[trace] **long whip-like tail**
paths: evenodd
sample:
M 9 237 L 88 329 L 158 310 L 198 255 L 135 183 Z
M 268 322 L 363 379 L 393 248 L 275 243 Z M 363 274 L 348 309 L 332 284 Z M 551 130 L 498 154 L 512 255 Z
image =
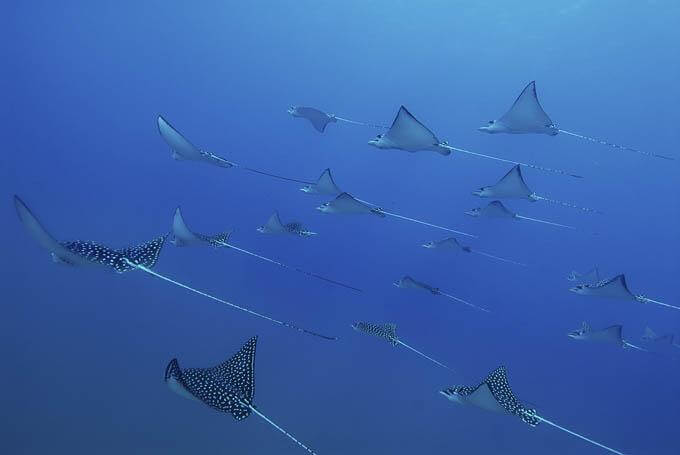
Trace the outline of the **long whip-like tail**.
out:
M 675 160 L 675 158 L 640 150 L 630 147 L 617 144 L 611 143 L 602 139 L 592 137 L 579 134 L 569 131 L 561 129 L 558 129 L 559 132 L 595 143 L 602 145 L 608 146 L 620 150 L 629 151 L 637 153 L 642 155 L 669 160 Z
M 645 352 L 650 352 L 646 349 L 641 347 L 634 344 L 630 343 L 627 341 L 623 340 L 624 347 L 628 347 Z
M 602 214 L 604 213 L 596 209 L 585 207 L 579 206 L 572 203 L 566 202 L 545 197 L 545 196 L 538 195 L 534 193 L 529 197 L 535 200 L 540 200 L 545 201 L 550 203 L 567 207 L 580 210 L 585 212 L 592 213 Z
M 439 146 L 455 151 L 498 161 L 535 169 L 540 171 L 553 173 L 578 178 L 583 178 L 583 176 L 576 174 L 574 174 L 564 170 L 552 168 L 531 164 L 509 160 L 475 152 L 468 150 L 450 146 L 442 143 Z
M 439 291 L 439 294 L 451 299 L 459 302 L 479 310 L 490 313 L 491 311 L 485 308 L 478 306 L 459 298 L 449 294 Z
M 525 220 L 532 221 L 549 225 L 571 229 L 575 230 L 576 228 L 572 226 L 562 224 L 554 222 L 543 220 L 516 214 L 515 216 L 516 218 Z
M 560 430 L 577 437 L 592 444 L 604 449 L 612 453 L 620 455 L 625 455 L 624 453 L 600 443 L 566 428 L 559 425 L 549 420 L 534 413 L 529 413 L 527 414 L 539 420 Z
M 287 437 L 293 441 L 299 446 L 306 450 L 309 454 L 317 455 L 316 452 L 300 441 L 290 433 L 278 425 L 256 409 L 253 405 L 245 404 L 248 408 Z
M 649 298 L 646 297 L 642 295 L 638 295 L 640 296 L 636 296 L 636 300 L 637 300 L 642 303 L 653 303 L 662 306 L 672 308 L 680 311 L 680 307 L 668 304 Z
M 317 279 L 352 290 L 359 292 L 363 292 L 363 290 L 313 273 L 304 270 L 297 267 L 290 266 L 281 262 L 260 255 L 224 242 L 216 242 L 220 245 L 243 253 L 281 267 L 285 269 L 292 270 Z
M 281 321 L 238 305 L 232 303 L 186 285 L 154 271 L 143 265 L 133 262 L 126 258 L 124 259 L 128 265 L 170 283 L 210 299 L 251 315 L 274 323 L 297 331 L 303 333 L 315 336 L 328 340 L 337 340 L 337 337 L 332 337 L 320 334 L 297 326 L 288 322 Z
M 503 262 L 510 263 L 516 265 L 523 266 L 527 266 L 527 264 L 522 263 L 507 259 L 497 256 L 484 252 L 477 250 L 470 250 L 474 253 L 479 254 L 483 256 L 498 260 Z
M 334 116 L 335 119 L 341 121 L 348 123 L 376 128 L 381 129 L 389 129 L 389 127 L 388 126 L 358 121 L 340 117 L 336 116 Z
M 395 341 L 399 344 L 403 346 L 417 354 L 422 357 L 434 363 L 439 366 L 449 370 L 455 372 L 455 370 L 448 366 L 430 357 L 418 350 L 412 347 L 400 340 L 396 339 Z

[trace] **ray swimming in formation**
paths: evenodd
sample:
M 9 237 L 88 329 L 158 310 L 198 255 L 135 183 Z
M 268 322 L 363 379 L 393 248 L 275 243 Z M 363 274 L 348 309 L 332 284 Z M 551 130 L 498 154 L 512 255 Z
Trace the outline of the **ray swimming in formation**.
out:
M 443 239 L 430 241 L 420 246 L 429 249 L 435 249 L 441 251 L 452 251 L 470 253 L 475 253 L 487 257 L 509 263 L 521 266 L 526 266 L 526 264 L 521 263 L 500 257 L 474 249 L 468 246 L 463 245 L 454 237 L 448 237 Z
M 454 296 L 443 292 L 438 288 L 436 288 L 426 283 L 418 281 L 407 275 L 394 282 L 393 285 L 399 288 L 420 289 L 427 291 L 434 295 L 441 295 L 455 301 L 459 302 L 476 309 L 486 312 L 490 312 L 490 310 L 478 306 Z
M 374 204 L 358 199 L 348 193 L 343 192 L 334 199 L 317 207 L 317 209 L 323 213 L 348 214 L 372 214 L 383 218 L 388 216 L 443 230 L 475 238 L 475 235 L 470 234 L 430 223 L 391 212 L 385 210 Z
M 479 131 L 491 134 L 503 133 L 516 134 L 542 134 L 553 136 L 561 133 L 617 149 L 635 152 L 643 155 L 671 160 L 674 158 L 643 151 L 633 148 L 616 144 L 600 139 L 579 134 L 558 128 L 543 109 L 537 97 L 535 82 L 534 80 L 526 86 L 508 111 L 498 120 L 489 121 L 487 125 L 479 128 Z
M 351 325 L 354 330 L 381 338 L 389 342 L 393 346 L 401 345 L 412 351 L 422 357 L 441 367 L 454 371 L 452 368 L 432 358 L 408 345 L 398 338 L 396 334 L 396 324 L 392 323 L 387 323 L 381 324 L 366 322 L 357 322 Z
M 575 227 L 545 220 L 520 215 L 510 210 L 504 206 L 501 201 L 495 200 L 486 205 L 488 206 L 475 208 L 464 212 L 467 215 L 475 217 L 488 218 L 518 220 L 524 220 L 536 222 L 548 225 L 570 229 L 576 229 Z
M 120 273 L 132 270 L 139 270 L 190 291 L 249 314 L 297 331 L 330 340 L 336 340 L 336 337 L 330 337 L 305 329 L 296 326 L 288 322 L 284 322 L 229 302 L 193 288 L 154 271 L 150 268 L 155 266 L 167 235 L 162 236 L 139 246 L 115 250 L 97 243 L 80 241 L 70 242 L 58 242 L 43 228 L 41 224 L 19 197 L 15 195 L 14 202 L 19 218 L 30 234 L 38 243 L 50 252 L 54 262 L 76 266 L 92 265 L 110 268 Z
M 310 184 L 300 189 L 302 191 L 308 194 L 315 194 L 335 196 L 339 195 L 342 191 L 335 182 L 332 176 L 330 168 L 326 168 L 316 182 Z
M 601 280 L 598 267 L 596 266 L 591 269 L 583 273 L 575 271 L 571 271 L 567 279 L 567 280 L 575 282 L 578 281 L 584 282 L 589 280 L 592 282 L 597 282 Z M 594 278 L 594 280 L 591 279 Z
M 372 127 L 374 128 L 387 129 L 386 126 L 357 121 L 345 118 L 339 117 L 334 114 L 329 114 L 313 107 L 291 106 L 287 112 L 294 117 L 307 119 L 312 125 L 316 131 L 322 134 L 329 123 L 335 123 L 339 121 L 352 124 Z
M 581 328 L 577 330 L 568 333 L 569 337 L 576 340 L 600 342 L 614 344 L 623 348 L 630 347 L 642 351 L 647 351 L 647 350 L 638 346 L 634 345 L 623 339 L 622 334 L 622 325 L 614 325 L 598 330 L 593 330 L 588 323 L 584 321 Z
M 300 269 L 238 247 L 230 243 L 231 231 L 229 231 L 211 236 L 198 233 L 193 231 L 189 228 L 182 215 L 181 209 L 178 206 L 173 217 L 172 230 L 173 237 L 171 241 L 174 245 L 182 247 L 187 246 L 211 246 L 217 248 L 225 247 L 251 256 L 272 264 L 277 265 L 285 269 L 295 271 L 311 277 L 319 279 L 326 282 L 344 287 L 358 292 L 362 292 L 362 290 L 352 286 Z
M 267 176 L 282 180 L 308 184 L 310 182 L 286 177 L 266 172 L 245 166 L 239 164 L 209 152 L 201 150 L 194 145 L 187 139 L 165 119 L 159 115 L 157 119 L 158 130 L 161 136 L 171 149 L 171 155 L 174 160 L 182 161 L 182 160 L 203 162 L 225 168 L 230 168 L 234 167 L 258 174 Z
M 231 414 L 235 420 L 240 421 L 245 419 L 252 413 L 256 414 L 312 455 L 316 453 L 287 431 L 275 423 L 257 409 L 254 404 L 255 383 L 254 368 L 257 340 L 255 335 L 233 356 L 216 366 L 208 368 L 181 368 L 176 358 L 171 360 L 165 369 L 165 382 L 172 391 L 185 398 L 198 401 L 220 412 Z
M 15 209 L 22 223 L 32 237 L 44 248 L 49 251 L 54 262 L 71 266 L 98 266 L 112 269 L 120 274 L 135 269 L 127 264 L 128 259 L 135 263 L 151 268 L 157 263 L 160 253 L 164 245 L 167 235 L 160 236 L 150 241 L 137 246 L 115 249 L 97 242 L 80 240 L 59 242 L 52 237 L 21 199 L 15 195 L 14 200 Z
M 454 151 L 497 161 L 533 168 L 538 170 L 581 178 L 582 176 L 569 173 L 562 170 L 549 168 L 526 163 L 522 163 L 479 153 L 464 149 L 450 146 L 447 141 L 442 141 L 428 128 L 414 117 L 405 107 L 401 106 L 390 128 L 386 133 L 380 134 L 368 142 L 369 145 L 385 150 L 396 149 L 410 152 L 427 151 L 434 151 L 442 155 L 450 155 Z
M 258 232 L 266 234 L 290 234 L 305 237 L 316 235 L 318 234 L 307 229 L 300 223 L 295 221 L 284 224 L 281 220 L 277 211 L 275 211 L 264 225 L 257 228 Z
M 488 411 L 517 416 L 525 423 L 532 427 L 536 427 L 540 423 L 545 423 L 558 429 L 618 455 L 624 455 L 623 453 L 563 427 L 537 414 L 535 409 L 525 407 L 516 397 L 510 387 L 507 377 L 507 372 L 505 366 L 500 366 L 490 373 L 485 380 L 476 386 L 452 386 L 444 389 L 439 392 L 449 400 L 459 405 L 471 405 Z
M 648 342 L 657 343 L 662 342 L 677 346 L 674 342 L 674 334 L 670 334 L 660 335 L 656 334 L 648 325 L 645 329 L 644 333 L 641 337 L 641 341 Z
M 637 295 L 633 294 L 628 288 L 624 274 L 620 274 L 612 278 L 603 280 L 590 284 L 580 284 L 569 289 L 570 291 L 580 295 L 584 295 L 625 300 L 631 300 L 643 303 L 651 303 L 675 309 L 680 311 L 680 307 L 667 304 L 647 297 L 641 294 Z
M 483 198 L 514 199 L 522 199 L 534 202 L 540 200 L 564 206 L 581 210 L 585 212 L 603 213 L 597 210 L 579 206 L 569 203 L 552 199 L 538 195 L 529 188 L 524 179 L 519 165 L 516 165 L 509 171 L 494 185 L 482 187 L 471 194 Z

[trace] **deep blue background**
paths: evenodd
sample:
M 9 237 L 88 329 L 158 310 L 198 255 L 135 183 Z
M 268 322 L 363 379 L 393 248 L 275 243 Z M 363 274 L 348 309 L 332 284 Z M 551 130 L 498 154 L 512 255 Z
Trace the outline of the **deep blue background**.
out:
M 587 454 L 601 451 L 544 425 L 532 430 L 517 419 L 454 406 L 436 393 L 440 386 L 477 382 L 500 363 L 508 366 L 514 391 L 547 417 L 634 455 L 679 453 L 680 352 L 648 354 L 573 341 L 564 335 L 587 319 L 595 328 L 622 322 L 626 338 L 637 344 L 645 324 L 660 332 L 680 331 L 680 313 L 660 307 L 584 298 L 568 292 L 567 272 L 599 265 L 605 276 L 625 272 L 632 290 L 674 304 L 679 304 L 678 164 L 617 151 L 568 137 L 484 135 L 474 129 L 504 112 L 527 82 L 535 79 L 544 108 L 561 127 L 678 158 L 679 5 L 676 1 L 424 2 L 390 1 L 324 2 L 8 2 L 4 31 L 3 147 L 0 188 L 4 198 L 2 275 L 0 426 L 3 453 L 303 453 L 256 416 L 242 423 L 170 393 L 162 382 L 164 366 L 175 355 L 184 366 L 208 366 L 226 358 L 253 334 L 259 334 L 256 401 L 260 409 L 323 454 L 424 453 Z M 192 229 L 208 233 L 235 227 L 234 244 L 361 286 L 365 294 L 357 295 L 227 250 L 165 248 L 157 270 L 256 310 L 342 337 L 337 343 L 314 339 L 238 313 L 137 272 L 123 275 L 58 266 L 24 233 L 10 201 L 17 192 L 58 238 L 100 240 L 115 246 L 139 243 L 167 230 L 174 208 L 181 204 Z M 309 105 L 359 120 L 389 124 L 401 103 L 451 144 L 508 158 L 572 170 L 587 176 L 583 181 L 526 170 L 525 177 L 535 192 L 604 210 L 602 217 L 540 203 L 508 202 L 508 206 L 523 214 L 579 226 L 578 233 L 530 223 L 486 223 L 461 213 L 486 202 L 469 195 L 473 189 L 496 181 L 510 166 L 467 156 L 378 150 L 365 145 L 376 131 L 345 124 L 331 124 L 323 136 L 285 112 L 290 104 Z M 397 212 L 477 233 L 471 246 L 531 264 L 525 269 L 474 256 L 441 255 L 418 246 L 447 233 L 393 219 L 323 215 L 313 208 L 325 200 L 302 194 L 296 186 L 239 171 L 171 160 L 154 122 L 160 113 L 200 147 L 246 165 L 309 180 L 330 166 L 340 187 Z M 396 321 L 403 340 L 458 369 L 455 376 L 402 349 L 350 330 L 351 321 Z M 488 315 L 423 293 L 395 288 L 389 283 L 406 273 L 494 311 Z M 254 231 L 275 210 L 321 234 L 313 238 L 265 237 Z

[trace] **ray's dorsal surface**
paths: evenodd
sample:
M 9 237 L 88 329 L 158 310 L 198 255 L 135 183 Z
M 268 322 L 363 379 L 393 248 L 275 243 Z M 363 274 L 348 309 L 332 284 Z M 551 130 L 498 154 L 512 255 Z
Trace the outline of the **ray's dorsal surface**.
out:
M 264 225 L 257 228 L 257 231 L 264 234 L 289 234 L 304 237 L 312 236 L 318 234 L 307 229 L 300 223 L 295 221 L 284 224 L 281 220 L 277 211 L 275 211 Z
M 234 355 L 215 367 L 207 368 L 181 368 L 177 359 L 172 359 L 166 367 L 165 376 L 165 381 L 169 388 L 183 397 L 199 401 L 220 412 L 230 414 L 237 421 L 243 420 L 253 413 L 257 415 L 309 453 L 316 454 L 313 450 L 259 411 L 254 404 L 255 382 L 254 365 L 257 341 L 257 336 L 254 336 Z
M 554 222 L 520 215 L 506 208 L 501 201 L 496 200 L 490 202 L 487 206 L 474 208 L 465 212 L 466 215 L 474 217 L 499 219 L 522 220 L 530 221 L 548 225 L 570 229 L 576 229 L 575 227 Z
M 674 345 L 674 334 L 669 334 L 659 335 L 653 331 L 650 327 L 647 326 L 641 338 L 644 342 L 661 343 Z
M 622 332 L 623 328 L 622 325 L 614 325 L 598 330 L 593 330 L 588 323 L 584 321 L 580 329 L 571 332 L 566 335 L 575 340 L 589 341 L 612 344 L 625 348 L 629 347 L 635 349 L 642 351 L 647 351 L 644 348 L 634 345 L 623 339 Z
M 625 300 L 633 300 L 642 303 L 651 303 L 673 309 L 680 310 L 680 307 L 672 305 L 656 300 L 649 298 L 642 294 L 635 295 L 629 289 L 624 275 L 620 274 L 612 278 L 603 280 L 592 284 L 580 284 L 569 289 L 570 291 L 580 295 L 584 295 Z
M 307 119 L 312 125 L 317 132 L 323 133 L 328 124 L 337 122 L 337 120 L 333 114 L 328 114 L 322 111 L 312 107 L 297 106 L 293 106 L 288 109 L 289 114 L 294 117 Z
M 421 245 L 424 248 L 442 251 L 453 251 L 478 254 L 489 258 L 521 266 L 526 266 L 526 264 L 521 263 L 504 258 L 481 251 L 462 244 L 454 237 L 449 237 L 439 240 L 434 240 Z
M 308 194 L 316 194 L 336 196 L 342 193 L 342 191 L 336 184 L 331 174 L 331 170 L 327 167 L 322 173 L 317 181 L 300 189 L 302 191 Z
M 443 155 L 449 155 L 452 151 L 440 145 L 443 143 L 437 138 L 435 134 L 419 121 L 402 105 L 399 110 L 389 130 L 383 134 L 379 134 L 367 144 L 382 149 L 395 149 L 409 152 L 428 151 L 434 151 Z
M 578 438 L 618 455 L 624 455 L 623 453 L 557 424 L 539 415 L 535 409 L 524 406 L 515 396 L 508 382 L 506 367 L 500 366 L 489 374 L 483 382 L 476 386 L 465 386 L 457 385 L 442 389 L 439 393 L 454 403 L 462 405 L 467 404 L 489 411 L 512 415 L 518 417 L 525 423 L 532 427 L 536 427 L 540 423 L 545 423 Z
M 424 290 L 434 295 L 440 295 L 452 300 L 462 303 L 470 307 L 486 312 L 490 312 L 490 310 L 473 304 L 467 301 L 441 291 L 440 289 L 423 282 L 414 279 L 410 276 L 406 275 L 392 283 L 395 287 L 407 289 L 419 289 Z

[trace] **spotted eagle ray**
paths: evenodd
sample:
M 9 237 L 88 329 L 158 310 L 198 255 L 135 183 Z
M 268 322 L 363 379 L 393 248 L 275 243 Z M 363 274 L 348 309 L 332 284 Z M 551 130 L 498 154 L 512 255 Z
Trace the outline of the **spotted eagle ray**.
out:
M 630 343 L 622 338 L 622 325 L 614 325 L 598 330 L 593 330 L 588 323 L 584 321 L 580 329 L 568 333 L 568 336 L 573 339 L 578 340 L 600 342 L 614 344 L 623 348 L 630 347 L 642 351 L 648 351 L 645 349 Z
M 662 342 L 667 342 L 668 344 L 675 345 L 674 340 L 674 334 L 670 334 L 660 335 L 656 334 L 651 328 L 647 326 L 642 336 L 641 335 L 641 340 L 645 342 L 651 342 L 655 343 Z
M 339 121 L 352 124 L 366 126 L 383 129 L 387 129 L 386 126 L 362 122 L 345 118 L 339 117 L 334 114 L 329 114 L 313 107 L 295 106 L 291 106 L 287 112 L 294 117 L 307 119 L 312 125 L 316 131 L 322 134 L 329 123 L 335 123 Z
M 44 248 L 49 251 L 54 262 L 71 266 L 98 266 L 112 269 L 120 274 L 135 269 L 128 264 L 128 260 L 149 268 L 155 266 L 165 242 L 167 235 L 160 236 L 152 240 L 137 246 L 115 249 L 97 242 L 80 240 L 59 242 L 52 237 L 22 200 L 14 194 L 14 204 L 20 220 L 31 236 Z
M 317 235 L 317 233 L 306 229 L 300 222 L 295 221 L 284 224 L 281 220 L 277 211 L 275 211 L 264 225 L 257 228 L 258 232 L 266 234 L 290 234 L 305 237 Z
M 573 281 L 579 281 L 583 282 L 592 278 L 590 277 L 594 277 L 596 281 L 600 281 L 600 277 L 599 270 L 597 266 L 596 266 L 586 272 L 582 273 L 575 271 L 571 271 L 566 280 Z
M 554 222 L 520 215 L 510 210 L 503 205 L 501 201 L 495 200 L 486 205 L 488 206 L 475 208 L 464 212 L 467 215 L 477 217 L 502 219 L 519 220 L 524 220 L 531 221 L 553 226 L 571 229 L 576 229 L 575 227 Z
M 165 382 L 172 391 L 185 398 L 198 401 L 220 412 L 231 414 L 235 420 L 240 421 L 245 419 L 253 412 L 297 444 L 311 454 L 317 453 L 259 411 L 254 404 L 255 381 L 254 370 L 257 336 L 254 336 L 244 344 L 242 348 L 234 355 L 218 365 L 210 368 L 180 368 L 178 361 L 175 357 L 168 364 L 165 371 Z
M 282 180 L 308 184 L 310 182 L 286 177 L 251 168 L 226 159 L 210 152 L 203 151 L 195 146 L 187 139 L 165 119 L 159 115 L 157 121 L 159 132 L 161 136 L 171 149 L 171 156 L 176 160 L 199 161 L 225 168 L 230 168 L 234 167 L 258 174 L 263 175 Z
M 561 426 L 539 415 L 535 409 L 526 407 L 517 399 L 509 385 L 506 368 L 501 366 L 491 372 L 483 382 L 476 386 L 452 386 L 444 389 L 439 392 L 449 400 L 460 405 L 471 405 L 488 411 L 517 416 L 525 423 L 532 427 L 536 427 L 540 423 L 545 423 L 615 454 L 624 455 L 623 453 Z
M 448 366 L 430 357 L 418 350 L 408 345 L 398 338 L 396 334 L 396 324 L 392 323 L 387 323 L 381 324 L 366 322 L 357 322 L 351 325 L 354 330 L 381 338 L 389 342 L 393 346 L 401 345 L 412 351 L 422 357 L 441 367 L 445 368 L 451 371 L 456 371 Z
M 680 307 L 675 306 L 649 298 L 641 294 L 637 295 L 633 294 L 628 288 L 624 274 L 620 274 L 612 278 L 603 280 L 590 284 L 580 284 L 569 289 L 571 291 L 578 294 L 592 296 L 636 301 L 642 303 L 651 303 L 675 309 L 680 311 Z
M 326 168 L 316 182 L 310 184 L 300 189 L 302 191 L 308 194 L 318 194 L 336 196 L 343 192 L 338 186 L 333 179 L 330 168 Z
M 173 217 L 172 230 L 173 239 L 170 242 L 177 246 L 211 246 L 215 248 L 225 247 L 251 256 L 272 264 L 277 265 L 285 269 L 294 271 L 337 285 L 362 293 L 362 290 L 352 286 L 300 269 L 238 247 L 230 243 L 231 231 L 220 233 L 212 236 L 198 233 L 189 228 L 182 215 L 180 207 L 177 207 Z
M 401 150 L 414 153 L 420 151 L 434 151 L 442 155 L 448 155 L 455 151 L 475 156 L 532 168 L 543 171 L 580 178 L 583 177 L 558 169 L 554 169 L 536 165 L 514 161 L 483 154 L 460 148 L 450 146 L 447 141 L 440 140 L 431 130 L 418 120 L 402 104 L 391 126 L 386 133 L 379 134 L 367 144 L 384 150 L 391 149 Z
M 529 188 L 524 179 L 519 165 L 516 165 L 509 171 L 494 185 L 481 187 L 479 190 L 472 192 L 473 195 L 484 198 L 513 199 L 524 199 L 533 202 L 540 200 L 567 207 L 578 209 L 586 212 L 603 213 L 599 211 L 591 208 L 581 207 L 570 203 L 548 198 L 544 196 L 538 195 Z
M 635 152 L 647 156 L 671 160 L 675 158 L 639 150 L 626 146 L 611 143 L 604 140 L 579 134 L 558 128 L 546 113 L 539 102 L 536 91 L 535 81 L 531 81 L 523 90 L 508 111 L 498 120 L 489 121 L 487 125 L 479 128 L 477 130 L 491 134 L 503 133 L 516 134 L 542 134 L 553 136 L 562 133 L 592 142 L 611 147 L 615 149 Z
M 19 197 L 15 195 L 14 202 L 19 218 L 34 239 L 44 248 L 50 252 L 55 262 L 76 266 L 101 266 L 111 268 L 117 272 L 122 273 L 134 269 L 139 270 L 190 291 L 249 314 L 297 331 L 330 340 L 336 340 L 336 337 L 329 337 L 294 325 L 288 322 L 284 322 L 216 297 L 174 280 L 152 270 L 157 261 L 167 235 L 162 236 L 139 246 L 115 250 L 95 242 L 76 241 L 72 242 L 57 242 L 45 229 Z
M 477 236 L 430 223 L 391 212 L 385 210 L 376 205 L 354 197 L 350 193 L 343 192 L 334 199 L 317 207 L 317 209 L 323 213 L 350 214 L 372 214 L 383 218 L 388 216 L 443 230 L 475 238 Z
M 500 257 L 463 245 L 454 237 L 448 237 L 443 239 L 430 241 L 420 246 L 429 249 L 434 249 L 442 251 L 446 250 L 451 251 L 458 251 L 468 253 L 475 253 L 487 257 L 509 263 L 521 266 L 526 266 L 526 264 L 521 263 Z
M 434 295 L 441 295 L 450 299 L 456 301 L 485 312 L 491 312 L 488 309 L 481 307 L 449 294 L 443 292 L 438 288 L 436 288 L 424 282 L 418 281 L 407 275 L 394 282 L 393 285 L 399 288 L 422 289 Z

